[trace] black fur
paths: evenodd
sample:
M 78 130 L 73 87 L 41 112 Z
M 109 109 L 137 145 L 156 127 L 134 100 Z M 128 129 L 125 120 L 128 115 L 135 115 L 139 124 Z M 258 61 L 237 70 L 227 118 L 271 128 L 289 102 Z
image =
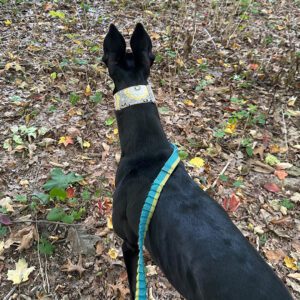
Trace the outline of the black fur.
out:
M 284 285 L 232 222 L 225 211 L 193 182 L 181 162 L 166 184 L 162 192 L 146 236 L 146 246 L 154 260 L 160 267 L 173 286 L 188 300 L 287 300 L 292 298 Z M 116 112 L 120 138 L 122 154 L 116 177 L 116 187 L 113 206 L 113 223 L 115 232 L 124 240 L 123 251 L 130 286 L 131 298 L 134 299 L 138 250 L 137 246 L 139 217 L 144 202 L 151 184 L 170 155 L 172 150 L 161 125 L 156 105 L 152 103 L 131 106 Z M 151 40 L 141 24 L 138 24 L 131 38 L 131 47 L 134 54 L 125 54 L 124 39 L 112 24 L 104 42 L 104 58 L 115 85 L 115 92 L 127 87 L 147 83 L 153 59 Z

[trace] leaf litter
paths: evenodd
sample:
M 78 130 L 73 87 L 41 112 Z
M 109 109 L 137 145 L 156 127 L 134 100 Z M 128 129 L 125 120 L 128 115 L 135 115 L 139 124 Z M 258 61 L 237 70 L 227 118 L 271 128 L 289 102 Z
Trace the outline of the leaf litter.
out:
M 121 241 L 112 233 L 111 208 L 115 172 L 120 155 L 116 122 L 114 117 L 111 81 L 101 61 L 103 39 L 110 23 L 114 21 L 128 39 L 137 21 L 142 21 L 152 36 L 156 60 L 150 75 L 164 127 L 169 138 L 179 146 L 182 159 L 195 181 L 220 203 L 243 233 L 263 255 L 289 287 L 295 298 L 299 297 L 299 248 L 296 238 L 299 234 L 300 173 L 299 98 L 299 41 L 297 35 L 299 5 L 292 1 L 228 1 L 226 5 L 221 1 L 193 2 L 179 1 L 170 3 L 163 1 L 150 2 L 142 5 L 131 1 L 79 1 L 71 4 L 66 1 L 43 2 L 39 1 L 1 1 L 0 84 L 1 88 L 0 117 L 0 237 L 1 267 L 5 274 L 10 270 L 15 283 L 27 279 L 15 292 L 16 296 L 51 299 L 60 298 L 81 299 L 127 299 L 128 289 L 125 267 L 121 261 Z M 149 277 L 149 291 L 151 299 L 182 299 L 158 270 Z M 12 281 L 5 276 L 0 285 L 1 296 L 5 297 L 13 288 Z M 152 267 L 153 263 L 148 257 L 147 264 Z M 36 275 L 34 269 L 43 270 Z M 24 203 L 15 199 L 27 199 Z M 25 259 L 20 261 L 20 253 Z

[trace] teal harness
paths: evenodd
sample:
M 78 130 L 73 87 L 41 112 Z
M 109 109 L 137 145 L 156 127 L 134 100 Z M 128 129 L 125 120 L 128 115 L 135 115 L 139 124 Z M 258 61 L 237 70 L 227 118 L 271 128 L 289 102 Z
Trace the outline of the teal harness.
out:
M 175 169 L 180 161 L 178 150 L 176 146 L 172 144 L 173 152 L 163 167 L 151 186 L 146 199 L 141 213 L 139 227 L 139 236 L 138 241 L 139 253 L 137 270 L 136 287 L 135 300 L 147 300 L 147 288 L 145 272 L 144 260 L 143 253 L 143 249 L 145 237 L 152 217 L 162 190 L 164 186 Z

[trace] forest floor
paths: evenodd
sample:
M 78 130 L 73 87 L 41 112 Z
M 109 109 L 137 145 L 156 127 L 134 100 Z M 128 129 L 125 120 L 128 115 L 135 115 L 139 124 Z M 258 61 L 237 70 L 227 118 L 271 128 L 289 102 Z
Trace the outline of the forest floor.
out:
M 178 145 L 181 157 L 193 179 L 227 210 L 233 221 L 285 283 L 296 299 L 300 299 L 300 225 L 299 214 L 300 192 L 300 38 L 300 0 L 269 1 L 265 0 L 216 1 L 21 1 L 0 0 L 0 266 L 0 299 L 128 299 L 128 287 L 125 267 L 122 258 L 121 241 L 113 232 L 111 221 L 112 197 L 114 190 L 114 178 L 120 155 L 120 148 L 112 94 L 112 82 L 101 60 L 103 40 L 110 23 L 115 23 L 128 41 L 137 22 L 142 22 L 151 36 L 156 60 L 151 71 L 151 81 L 164 128 L 169 139 Z M 182 299 L 146 253 L 150 299 Z

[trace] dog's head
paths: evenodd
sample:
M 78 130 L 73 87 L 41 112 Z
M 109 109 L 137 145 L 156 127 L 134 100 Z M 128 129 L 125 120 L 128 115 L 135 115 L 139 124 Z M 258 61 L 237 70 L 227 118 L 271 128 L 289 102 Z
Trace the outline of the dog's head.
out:
M 150 69 L 154 61 L 155 57 L 152 52 L 152 43 L 150 38 L 142 24 L 138 23 L 135 28 L 130 41 L 130 44 L 132 51 L 131 53 L 126 53 L 126 44 L 123 36 L 113 24 L 110 25 L 109 30 L 104 40 L 103 49 L 104 47 L 104 54 L 102 59 L 108 68 L 110 76 L 114 82 L 115 86 L 114 93 L 118 92 L 118 91 L 131 86 L 147 84 L 147 80 L 150 74 Z

